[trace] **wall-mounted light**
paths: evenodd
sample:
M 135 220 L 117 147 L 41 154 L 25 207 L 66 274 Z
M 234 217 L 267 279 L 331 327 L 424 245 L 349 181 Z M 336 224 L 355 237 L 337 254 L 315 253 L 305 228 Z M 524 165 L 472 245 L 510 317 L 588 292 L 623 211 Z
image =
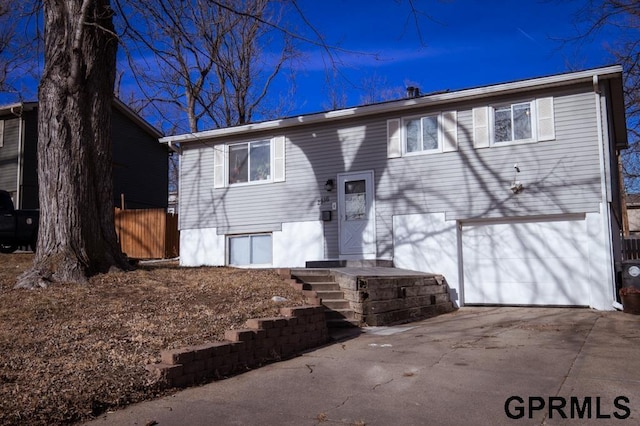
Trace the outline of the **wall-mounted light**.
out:
M 518 194 L 523 191 L 523 186 L 521 182 L 517 180 L 517 174 L 520 173 L 520 169 L 518 165 L 518 163 L 517 162 L 514 166 L 514 178 L 512 183 L 510 187 L 511 191 L 515 194 Z
M 523 188 L 523 187 L 522 183 L 518 181 L 514 181 L 511 186 L 510 188 L 513 193 L 516 194 L 522 192 Z
M 334 188 L 334 180 L 332 179 L 328 179 L 325 184 L 324 187 L 326 191 L 331 192 Z

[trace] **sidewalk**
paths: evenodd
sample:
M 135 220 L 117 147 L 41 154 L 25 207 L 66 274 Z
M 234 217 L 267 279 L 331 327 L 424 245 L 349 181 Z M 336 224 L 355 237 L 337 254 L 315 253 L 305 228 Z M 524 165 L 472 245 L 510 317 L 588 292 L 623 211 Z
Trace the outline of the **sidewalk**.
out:
M 89 424 L 94 425 L 326 425 L 345 424 L 388 425 L 456 425 L 571 424 L 624 425 L 640 424 L 640 316 L 613 312 L 558 308 L 463 308 L 458 311 L 431 319 L 399 326 L 363 329 L 364 333 L 349 337 L 290 360 L 273 364 L 233 377 L 104 415 Z

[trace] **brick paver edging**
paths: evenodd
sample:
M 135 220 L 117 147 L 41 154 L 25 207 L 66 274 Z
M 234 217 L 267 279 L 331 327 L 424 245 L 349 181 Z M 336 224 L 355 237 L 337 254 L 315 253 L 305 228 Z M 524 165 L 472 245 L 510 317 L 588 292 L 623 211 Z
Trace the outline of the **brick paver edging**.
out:
M 158 380 L 168 387 L 186 387 L 212 379 L 217 379 L 254 368 L 266 363 L 288 358 L 300 352 L 322 345 L 329 340 L 329 336 L 323 306 L 299 306 L 279 309 L 281 317 L 246 320 L 245 329 L 228 330 L 225 334 L 225 341 L 206 344 L 161 352 L 161 363 L 147 365 L 147 370 Z

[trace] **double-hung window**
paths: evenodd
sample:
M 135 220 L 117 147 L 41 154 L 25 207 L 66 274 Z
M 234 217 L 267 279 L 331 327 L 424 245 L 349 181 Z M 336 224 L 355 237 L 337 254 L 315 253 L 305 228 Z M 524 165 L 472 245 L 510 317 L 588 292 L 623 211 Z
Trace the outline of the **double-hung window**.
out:
M 440 150 L 438 126 L 438 115 L 431 115 L 431 116 L 408 118 L 404 120 L 405 134 L 405 153 L 415 153 L 436 152 Z
M 282 135 L 268 139 L 228 144 L 220 144 L 213 147 L 214 183 L 214 188 L 222 188 L 233 185 L 244 185 L 277 182 L 285 182 L 285 139 Z
M 535 140 L 533 121 L 533 116 L 534 110 L 532 106 L 532 102 L 524 102 L 494 107 L 494 143 L 500 143 L 521 141 L 523 142 Z
M 229 176 L 229 184 L 245 183 L 271 180 L 271 142 L 268 140 L 236 144 L 229 146 L 228 164 Z
M 425 154 L 457 151 L 457 111 L 445 111 L 443 112 L 420 116 L 397 118 L 387 120 L 387 158 L 393 158 Z

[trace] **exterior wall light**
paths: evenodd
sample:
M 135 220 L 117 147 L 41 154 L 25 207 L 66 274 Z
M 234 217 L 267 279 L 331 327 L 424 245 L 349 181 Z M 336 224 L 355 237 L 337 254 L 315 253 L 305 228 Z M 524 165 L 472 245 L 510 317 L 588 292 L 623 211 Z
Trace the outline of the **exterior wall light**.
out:
M 511 191 L 515 194 L 519 194 L 523 190 L 523 186 L 521 182 L 517 180 L 517 176 L 519 172 L 520 174 L 520 169 L 518 164 L 517 162 L 514 166 L 514 178 L 512 183 L 510 187 Z
M 332 179 L 328 179 L 325 184 L 324 187 L 326 191 L 331 192 L 334 188 L 334 180 Z

